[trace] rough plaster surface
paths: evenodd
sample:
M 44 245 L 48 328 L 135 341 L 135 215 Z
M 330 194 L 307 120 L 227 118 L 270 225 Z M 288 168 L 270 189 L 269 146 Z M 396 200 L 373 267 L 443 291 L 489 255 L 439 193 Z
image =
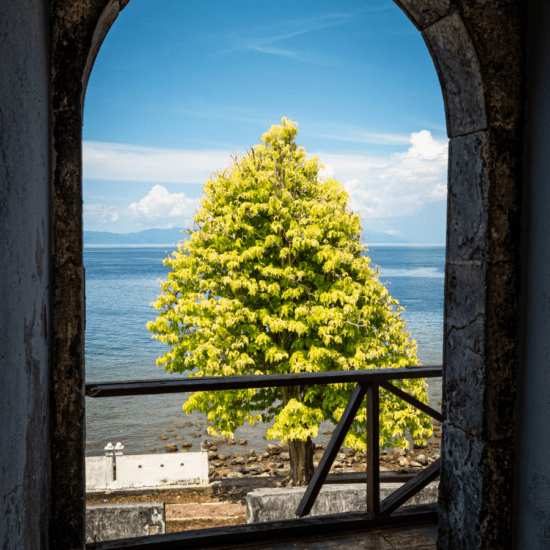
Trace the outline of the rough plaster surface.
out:
M 258 489 L 246 495 L 247 509 L 247 523 L 256 523 L 268 521 L 277 521 L 296 518 L 295 512 L 306 490 L 306 487 L 292 487 L 290 488 L 270 488 Z M 308 517 L 343 513 L 348 512 L 366 512 L 366 483 L 335 485 L 324 485 L 321 490 Z M 404 504 L 405 506 L 432 503 L 437 501 L 439 482 L 432 482 Z M 380 483 L 380 500 L 384 499 L 404 484 L 401 483 Z
M 21 0 L 0 3 L 0 50 L 1 54 L 0 95 L 0 415 L 2 421 L 0 451 L 0 548 L 4 550 L 47 549 L 48 442 L 47 415 L 48 395 L 50 320 L 51 310 L 50 294 L 49 185 L 49 114 L 48 17 L 47 3 L 41 0 Z
M 525 129 L 525 175 L 522 250 L 522 291 L 521 342 L 518 383 L 518 413 L 515 448 L 515 503 L 516 509 L 515 548 L 538 550 L 548 548 L 550 537 L 550 464 L 550 267 L 550 186 L 549 182 L 550 166 L 550 29 L 550 4 L 545 0 L 534 0 L 530 4 L 528 35 L 529 39 L 528 56 L 527 107 Z
M 53 149 L 52 191 L 53 311 L 52 359 L 50 435 L 51 492 L 50 515 L 50 544 L 53 548 L 78 549 L 84 546 L 85 505 L 84 416 L 84 282 L 82 228 L 82 114 L 85 89 L 95 56 L 119 9 L 126 5 L 127 1 L 109 0 L 52 0 L 50 10 L 52 119 Z
M 86 506 L 86 543 L 97 542 L 160 534 L 164 534 L 166 525 L 165 514 L 165 502 L 153 502 L 141 503 L 137 502 L 128 504 L 99 504 Z

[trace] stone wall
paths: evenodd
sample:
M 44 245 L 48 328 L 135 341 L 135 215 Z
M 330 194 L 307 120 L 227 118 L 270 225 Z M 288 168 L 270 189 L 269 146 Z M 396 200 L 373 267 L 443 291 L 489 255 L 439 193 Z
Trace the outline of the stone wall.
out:
M 165 502 L 137 502 L 126 504 L 98 504 L 86 506 L 86 543 L 89 543 L 162 534 L 166 532 Z
M 51 328 L 50 269 L 50 115 L 48 3 L 43 0 L 0 1 L 0 311 L 0 415 L 1 421 L 0 466 L 0 547 L 4 550 L 35 550 L 47 548 L 48 530 L 48 389 Z
M 550 444 L 547 419 L 549 305 L 548 200 L 548 3 L 543 0 L 396 0 L 422 33 L 440 76 L 450 139 L 448 245 L 446 274 L 444 408 L 439 543 L 440 548 L 506 548 L 510 544 L 514 515 L 518 548 L 525 544 L 536 549 L 546 543 L 548 520 L 546 458 Z M 0 3 L 0 42 L 3 60 L 0 78 L 0 299 L 0 412 L 4 421 L 0 457 L 4 474 L 0 478 L 1 501 L 0 542 L 4 548 L 41 548 L 52 547 L 81 549 L 84 543 L 84 399 L 83 395 L 84 283 L 82 260 L 81 127 L 86 82 L 103 39 L 126 0 L 20 0 Z M 526 11 L 530 6 L 528 96 L 525 141 L 525 214 L 520 232 L 525 67 Z M 520 264 L 522 268 L 518 419 L 516 427 Z M 511 506 L 515 471 L 516 510 Z M 50 481 L 46 459 L 47 445 L 50 449 Z M 53 366 L 48 394 L 48 364 Z

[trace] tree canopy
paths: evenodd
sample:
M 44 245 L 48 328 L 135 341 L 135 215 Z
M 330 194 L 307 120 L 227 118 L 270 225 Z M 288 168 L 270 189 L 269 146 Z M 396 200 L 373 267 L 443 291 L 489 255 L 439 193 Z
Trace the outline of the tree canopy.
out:
M 199 376 L 251 375 L 405 367 L 418 364 L 415 342 L 411 339 L 402 316 L 403 310 L 379 280 L 379 272 L 372 268 L 363 242 L 361 217 L 350 210 L 350 198 L 339 182 L 323 177 L 319 158 L 307 159 L 305 149 L 296 145 L 297 124 L 283 118 L 281 125 L 274 125 L 244 156 L 236 157 L 226 170 L 212 175 L 204 186 L 204 198 L 194 218 L 194 227 L 165 264 L 170 268 L 167 281 L 161 282 L 162 293 L 154 305 L 160 312 L 156 321 L 147 324 L 154 337 L 171 347 L 156 363 L 167 371 Z M 323 386 L 254 389 L 193 393 L 184 405 L 185 412 L 196 410 L 206 412 L 211 435 L 231 436 L 243 422 L 275 421 L 267 437 L 284 441 L 306 441 L 317 436 L 320 422 L 327 419 L 337 424 L 354 387 L 349 383 Z M 380 446 L 408 446 L 403 434 L 407 432 L 417 441 L 432 434 L 429 418 L 391 394 L 381 391 L 380 408 Z M 365 425 L 367 412 L 361 408 L 344 444 L 363 451 L 366 447 Z M 427 391 L 424 379 L 395 381 L 396 385 L 427 403 Z

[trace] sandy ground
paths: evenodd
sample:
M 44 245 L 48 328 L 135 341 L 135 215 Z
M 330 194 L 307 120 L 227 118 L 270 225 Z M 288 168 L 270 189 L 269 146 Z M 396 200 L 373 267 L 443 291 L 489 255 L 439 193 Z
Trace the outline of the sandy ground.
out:
M 165 502 L 166 520 L 166 533 L 196 529 L 234 525 L 246 524 L 246 507 L 239 503 L 223 502 L 211 495 L 198 493 L 151 494 L 140 496 L 135 496 L 87 499 L 87 504 L 127 503 L 138 502 Z

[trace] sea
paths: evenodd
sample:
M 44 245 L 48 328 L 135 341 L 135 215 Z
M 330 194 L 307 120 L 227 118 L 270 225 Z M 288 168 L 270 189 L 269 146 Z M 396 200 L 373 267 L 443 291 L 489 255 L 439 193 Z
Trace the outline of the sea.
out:
M 169 348 L 152 338 L 146 327 L 147 322 L 155 319 L 157 312 L 152 305 L 160 291 L 158 280 L 166 279 L 168 270 L 163 264 L 164 257 L 175 250 L 175 245 L 84 245 L 86 299 L 85 365 L 87 382 L 154 379 L 165 379 L 172 376 L 156 366 L 156 359 Z M 204 434 L 207 427 L 205 414 L 197 412 L 187 416 L 181 407 L 187 398 L 186 394 L 100 398 L 86 398 L 86 456 L 100 456 L 107 444 L 121 442 L 125 454 L 164 453 L 166 441 L 159 439 L 162 434 L 173 436 L 169 441 L 177 444 L 185 442 L 193 443 L 192 451 L 198 451 L 201 441 L 213 438 Z M 407 327 L 418 346 L 418 358 L 423 365 L 442 365 L 445 246 L 423 245 L 384 245 L 369 245 L 368 257 L 380 270 L 380 279 L 404 308 Z M 237 429 L 235 439 L 247 439 L 247 448 L 262 452 L 271 441 L 264 439 L 269 425 L 260 423 L 253 426 L 245 425 Z M 428 380 L 429 404 L 440 411 L 441 379 Z M 316 443 L 326 444 L 334 426 L 327 422 L 321 425 Z M 223 444 L 217 448 L 222 452 L 236 449 Z M 194 426 L 177 428 L 190 420 Z M 202 434 L 200 438 L 190 436 L 193 431 Z M 184 439 L 174 439 L 177 434 Z

